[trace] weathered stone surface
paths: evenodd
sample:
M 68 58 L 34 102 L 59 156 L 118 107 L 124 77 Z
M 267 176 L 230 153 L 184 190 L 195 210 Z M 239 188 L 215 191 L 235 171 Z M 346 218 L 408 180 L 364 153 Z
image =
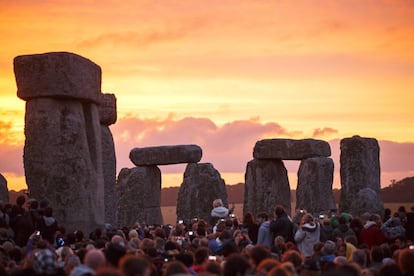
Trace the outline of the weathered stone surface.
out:
M 50 98 L 37 98 L 26 102 L 25 128 L 24 165 L 27 185 L 30 190 L 30 196 L 40 200 L 46 198 L 54 209 L 54 215 L 60 224 L 65 226 L 68 231 L 79 229 L 87 233 L 95 228 L 104 224 L 104 186 L 102 168 L 101 128 L 99 121 L 98 109 L 96 104 L 71 100 L 58 100 Z
M 60 97 L 94 102 L 99 104 L 99 97 L 101 93 L 101 69 L 98 65 L 87 59 L 76 54 L 65 52 L 50 52 L 50 53 L 27 55 L 17 56 L 14 60 L 14 70 L 18 89 L 17 96 L 26 101 L 34 98 L 43 97 Z
M 256 142 L 253 153 L 253 157 L 257 159 L 269 159 L 292 160 L 300 160 L 313 157 L 327 157 L 331 155 L 331 150 L 329 145 L 326 141 L 311 139 L 303 139 L 299 140 L 287 139 L 265 139 Z
M 380 197 L 380 195 L 370 188 L 363 188 L 356 194 L 351 202 L 350 208 L 348 210 L 352 215 L 359 216 L 367 212 L 372 213 L 383 215 L 384 211 L 384 206 Z
M 117 111 L 116 98 L 114 94 L 105 93 L 100 96 L 99 115 L 101 124 L 108 126 L 111 125 L 115 123 L 117 119 Z
M 202 156 L 202 149 L 197 145 L 176 145 L 172 146 L 160 146 L 154 147 L 136 148 L 132 149 L 129 156 L 131 161 L 137 166 L 165 165 L 171 164 L 188 163 L 196 163 L 200 161 Z
M 286 168 L 281 160 L 262 160 L 254 159 L 249 161 L 246 168 L 245 179 L 245 188 L 243 213 L 251 212 L 253 214 L 257 214 L 264 211 L 269 213 L 270 217 L 274 215 L 274 209 L 276 205 L 283 205 L 288 213 L 290 215 L 291 209 L 290 187 Z
M 323 157 L 315 157 L 302 160 L 298 172 L 298 183 L 296 193 L 297 200 L 296 201 L 296 209 L 304 209 L 313 214 L 315 214 L 336 208 L 332 190 L 334 167 L 334 163 L 331 158 Z
M 378 196 L 380 199 L 380 167 L 379 154 L 380 150 L 377 140 L 372 138 L 365 138 L 358 136 L 352 136 L 354 137 L 342 139 L 340 143 L 341 154 L 340 155 L 340 165 L 341 185 L 342 189 L 341 193 L 340 210 L 345 211 L 350 211 L 351 206 L 360 190 L 367 188 L 372 189 Z
M 116 188 L 116 164 L 115 147 L 112 134 L 109 128 L 105 125 L 101 125 L 102 149 L 102 163 L 104 182 L 104 193 L 105 215 L 105 223 L 109 223 L 115 226 L 117 221 L 116 216 L 116 212 L 118 204 L 118 194 Z
M 0 175 L 0 200 L 4 202 L 2 203 L 8 203 L 9 201 L 9 193 L 8 189 L 7 182 L 6 178 L 1 174 Z
M 210 216 L 212 208 L 212 204 L 214 200 L 220 198 L 226 207 L 228 206 L 227 199 L 227 194 L 224 180 L 221 177 L 219 172 L 215 169 L 211 163 L 191 163 L 187 165 L 184 175 L 183 182 L 180 187 L 177 202 L 177 210 L 176 208 L 177 219 L 182 219 L 184 220 L 196 217 L 204 219 L 206 222 L 210 222 Z
M 129 169 L 124 167 L 118 175 L 117 188 L 119 194 L 118 215 L 118 225 L 123 226 L 131 226 L 137 222 L 143 224 L 163 224 L 163 220 L 160 206 L 161 188 L 161 173 L 158 167 L 154 166 L 142 166 Z

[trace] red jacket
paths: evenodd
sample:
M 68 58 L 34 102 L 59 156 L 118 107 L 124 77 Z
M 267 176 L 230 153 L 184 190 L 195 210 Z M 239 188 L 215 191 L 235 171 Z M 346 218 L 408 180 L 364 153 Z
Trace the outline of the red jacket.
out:
M 360 243 L 363 244 L 367 244 L 370 249 L 374 246 L 378 246 L 386 242 L 386 238 L 384 234 L 380 229 L 377 224 L 373 221 L 367 221 L 364 226 L 360 233 Z

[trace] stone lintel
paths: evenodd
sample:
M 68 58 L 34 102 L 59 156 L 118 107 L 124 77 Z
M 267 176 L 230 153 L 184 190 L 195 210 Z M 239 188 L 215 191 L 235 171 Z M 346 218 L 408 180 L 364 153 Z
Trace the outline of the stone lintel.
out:
M 171 146 L 162 146 L 152 147 L 136 148 L 132 149 L 129 156 L 131 161 L 137 166 L 165 165 L 173 164 L 188 163 L 196 163 L 200 161 L 202 156 L 202 149 L 197 145 L 175 145 Z

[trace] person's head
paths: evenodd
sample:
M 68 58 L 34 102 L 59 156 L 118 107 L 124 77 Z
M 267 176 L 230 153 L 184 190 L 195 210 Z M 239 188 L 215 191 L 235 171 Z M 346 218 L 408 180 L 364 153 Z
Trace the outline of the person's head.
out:
M 278 218 L 286 214 L 285 208 L 281 205 L 277 205 L 275 208 L 275 214 L 276 218 Z
M 178 261 L 173 261 L 168 263 L 163 273 L 163 276 L 168 276 L 180 274 L 189 274 L 189 272 L 187 268 L 182 262 Z
M 365 268 L 367 265 L 367 256 L 364 250 L 360 249 L 358 249 L 354 251 L 351 256 L 351 261 L 360 266 L 358 267 Z
M 215 199 L 213 202 L 213 208 L 222 207 L 223 205 L 223 203 L 221 199 Z
M 105 265 L 106 261 L 104 253 L 101 250 L 97 249 L 92 249 L 88 251 L 87 252 L 84 258 L 84 264 L 89 267 L 95 270 L 104 265 Z
M 381 263 L 384 257 L 384 256 L 382 248 L 378 246 L 373 246 L 371 249 L 371 258 L 372 262 Z
M 44 212 L 45 217 L 52 217 L 53 215 L 53 209 L 51 207 L 47 207 Z
M 398 263 L 401 270 L 403 274 L 408 275 L 414 275 L 414 250 L 412 249 L 405 249 L 401 250 L 398 256 Z
M 254 218 L 251 212 L 247 212 L 244 216 L 243 219 L 243 223 L 246 224 L 254 224 Z
M 265 259 L 270 257 L 270 250 L 264 246 L 262 245 L 255 245 L 250 252 L 250 260 L 251 260 L 253 265 L 257 266 Z
M 250 272 L 251 268 L 251 267 L 247 259 L 242 255 L 238 253 L 235 253 L 229 256 L 224 264 L 223 272 L 223 276 L 230 276 L 237 275 L 241 276 L 245 275 Z
M 119 267 L 122 273 L 122 275 L 127 276 L 134 276 L 136 275 L 149 276 L 151 272 L 151 263 L 145 258 L 132 255 L 124 255 L 126 256 L 122 257 L 119 263 Z
M 261 223 L 268 220 L 269 218 L 267 212 L 260 212 L 260 214 L 259 212 L 257 216 L 258 218 L 260 223 Z
M 194 263 L 194 255 L 190 250 L 189 252 L 185 252 L 181 253 L 175 255 L 175 259 L 178 261 L 182 262 L 186 267 L 191 267 Z
M 280 265 L 280 263 L 279 261 L 275 259 L 268 258 L 260 262 L 260 264 L 258 265 L 256 270 L 258 275 L 267 275 L 267 273 L 275 267 L 279 265 Z
M 23 195 L 21 195 L 17 197 L 16 200 L 16 204 L 21 207 L 25 204 L 26 200 L 26 197 Z
M 111 241 L 105 250 L 105 256 L 108 264 L 115 267 L 118 267 L 119 261 L 126 253 L 126 249 L 125 246 L 123 246 L 117 243 L 112 243 Z
M 208 248 L 204 247 L 199 247 L 195 252 L 194 259 L 195 257 L 195 263 L 196 265 L 200 265 L 204 263 L 208 260 L 209 255 L 209 251 Z
M 314 221 L 314 219 L 312 215 L 308 213 L 307 213 L 302 217 L 301 222 L 303 224 L 313 223 Z
M 282 257 L 282 262 L 289 262 L 293 264 L 295 268 L 295 269 L 299 269 L 302 265 L 304 260 L 303 256 L 298 252 L 295 250 L 289 250 L 285 252 Z

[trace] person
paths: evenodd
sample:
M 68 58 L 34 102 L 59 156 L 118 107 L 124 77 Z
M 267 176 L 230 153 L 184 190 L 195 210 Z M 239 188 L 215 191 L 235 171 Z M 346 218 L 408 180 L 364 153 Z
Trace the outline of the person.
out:
M 215 199 L 213 202 L 213 208 L 211 212 L 211 218 L 210 225 L 215 225 L 219 219 L 221 219 L 226 218 L 229 214 L 229 210 L 225 207 L 224 206 L 223 201 L 220 199 Z
M 270 225 L 270 231 L 273 235 L 273 237 L 282 236 L 286 242 L 293 242 L 293 224 L 286 212 L 284 207 L 278 204 L 275 208 L 275 215 L 276 219 L 271 222 Z
M 383 224 L 382 224 L 380 229 L 385 235 L 388 241 L 392 242 L 391 241 L 398 237 L 405 237 L 406 231 L 406 230 L 402 225 L 400 217 L 396 215 L 389 219 Z
M 313 252 L 313 246 L 320 241 L 320 228 L 319 223 L 315 221 L 312 215 L 307 213 L 302 218 L 298 229 L 295 234 L 294 239 L 300 252 L 301 252 L 303 256 L 308 257 L 312 256 Z
M 39 220 L 38 227 L 43 239 L 47 240 L 51 245 L 55 245 L 55 234 L 58 229 L 58 225 L 57 221 L 53 216 L 53 208 L 49 207 L 45 209 L 45 210 L 43 218 Z
M 272 235 L 270 231 L 270 223 L 267 212 L 262 212 L 258 214 L 259 224 L 258 236 L 257 240 L 257 244 L 263 245 L 269 248 L 271 248 L 272 244 Z
M 365 223 L 363 228 L 360 233 L 360 239 L 359 239 L 361 244 L 366 244 L 370 250 L 374 245 L 380 246 L 378 245 L 380 245 L 385 242 L 386 242 L 386 238 L 384 234 L 380 229 L 378 225 L 378 220 L 380 220 L 379 216 L 374 214 L 375 215 L 370 215 L 369 220 Z
M 259 226 L 255 223 L 254 218 L 251 212 L 247 212 L 244 216 L 243 219 L 243 228 L 247 230 L 250 238 L 253 243 L 254 244 L 258 243 L 257 242 Z
M 411 209 L 411 211 L 406 214 L 406 238 L 412 242 L 414 242 L 414 206 L 412 206 Z

